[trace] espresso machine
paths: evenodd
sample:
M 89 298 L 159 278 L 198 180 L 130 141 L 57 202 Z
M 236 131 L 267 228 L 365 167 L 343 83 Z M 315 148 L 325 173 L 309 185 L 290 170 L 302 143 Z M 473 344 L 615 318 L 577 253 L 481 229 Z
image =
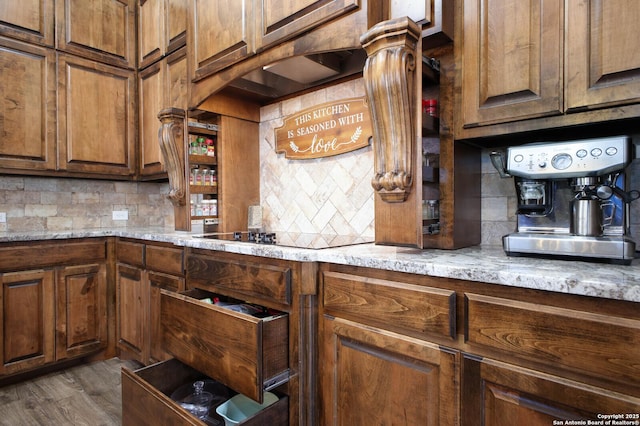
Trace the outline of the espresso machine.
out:
M 533 143 L 510 147 L 503 151 L 495 151 L 490 154 L 492 163 L 503 177 L 513 177 L 517 196 L 517 227 L 515 232 L 504 236 L 502 240 L 505 253 L 510 256 L 534 256 L 602 261 L 614 263 L 629 264 L 635 256 L 635 242 L 629 237 L 629 221 L 630 203 L 640 197 L 639 191 L 627 191 L 628 181 L 625 170 L 634 157 L 632 144 L 629 135 L 569 141 Z

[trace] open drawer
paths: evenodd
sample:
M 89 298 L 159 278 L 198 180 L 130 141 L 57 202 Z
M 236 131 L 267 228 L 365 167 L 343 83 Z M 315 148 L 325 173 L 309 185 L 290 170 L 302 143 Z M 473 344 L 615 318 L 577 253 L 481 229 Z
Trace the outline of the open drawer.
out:
M 270 312 L 262 318 L 229 309 L 209 302 L 224 297 L 198 289 L 192 289 L 182 293 L 177 293 L 161 290 L 161 311 L 162 345 L 165 350 L 184 363 L 256 401 L 263 403 L 263 391 L 272 389 L 289 380 L 288 339 L 288 314 L 283 312 Z
M 146 425 L 163 426 L 185 425 L 216 426 L 224 425 L 223 419 L 215 413 L 215 407 L 211 408 L 208 416 L 204 421 L 197 418 L 181 407 L 179 403 L 170 398 L 171 394 L 183 385 L 207 378 L 203 374 L 175 359 L 171 359 L 133 371 L 127 368 L 122 368 L 122 426 L 142 426 Z M 284 395 L 278 395 L 280 399 L 276 402 L 243 422 L 241 426 L 276 425 L 288 425 L 288 397 Z M 234 392 L 229 390 L 228 398 L 233 396 Z

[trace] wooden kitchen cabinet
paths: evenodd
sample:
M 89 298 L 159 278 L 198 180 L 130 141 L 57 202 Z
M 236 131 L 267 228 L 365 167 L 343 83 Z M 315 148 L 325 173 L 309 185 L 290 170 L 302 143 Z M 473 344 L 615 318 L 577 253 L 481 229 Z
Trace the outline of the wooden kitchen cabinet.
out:
M 462 387 L 462 426 L 473 426 L 479 423 L 488 426 L 523 424 L 534 426 L 548 426 L 555 421 L 578 420 L 589 419 L 593 421 L 601 420 L 597 415 L 610 414 L 631 415 L 627 419 L 637 422 L 637 416 L 640 411 L 640 399 L 563 378 L 485 358 L 480 360 L 470 356 L 464 356 L 462 367 L 463 376 Z
M 89 2 L 82 0 L 64 0 L 56 2 L 56 49 L 89 59 L 124 68 L 135 69 L 136 63 L 136 43 L 135 0 L 96 0 Z
M 96 353 L 107 349 L 109 342 L 107 317 L 109 290 L 106 278 L 107 262 L 106 240 L 102 239 L 86 240 L 66 240 L 54 242 L 7 243 L 0 245 L 0 281 L 2 288 L 0 299 L 2 337 L 0 341 L 3 356 L 0 375 L 11 375 L 51 365 L 55 363 Z
M 363 75 L 374 126 L 374 176 L 371 181 L 374 191 L 376 244 L 412 246 L 423 248 L 455 249 L 480 244 L 480 148 L 455 142 L 453 133 L 456 66 L 452 43 L 432 49 L 422 50 L 422 28 L 406 16 L 392 20 L 380 22 L 363 35 L 362 42 L 368 56 Z M 437 101 L 436 111 L 432 116 L 423 112 L 423 102 L 426 98 Z M 439 214 L 425 217 L 429 199 L 438 203 Z M 438 163 L 425 163 L 427 158 Z
M 254 1 L 248 0 L 241 0 L 225 3 L 225 8 L 217 7 L 217 2 L 213 0 L 189 0 L 189 19 L 187 29 L 187 45 L 191 62 L 189 72 L 190 81 L 199 80 L 221 69 L 233 64 L 254 53 L 255 49 L 253 24 L 255 20 L 254 15 Z
M 58 59 L 58 168 L 64 171 L 91 175 L 119 177 L 132 177 L 135 173 L 135 84 L 134 72 L 74 56 L 60 53 Z
M 138 122 L 139 144 L 140 148 L 139 153 L 139 174 L 142 176 L 151 176 L 162 174 L 165 170 L 158 142 L 158 131 L 160 123 L 157 117 L 158 112 L 164 108 L 165 78 L 165 74 L 162 61 L 153 64 L 138 73 Z
M 54 0 L 26 0 L 22 1 L 3 1 L 0 5 L 0 35 L 32 43 L 50 47 L 54 47 Z
M 637 24 L 640 19 L 640 4 L 632 0 L 620 0 L 603 2 L 594 0 L 570 0 L 566 7 L 566 41 L 565 56 L 566 60 L 565 105 L 567 111 L 578 110 L 586 108 L 599 108 L 640 102 L 640 81 L 637 77 L 640 72 L 640 64 L 637 53 L 640 49 L 640 31 Z
M 56 307 L 56 360 L 77 357 L 92 353 L 106 348 L 108 343 L 107 326 L 107 290 L 106 263 L 89 265 L 69 266 L 57 270 L 57 276 L 55 293 Z
M 315 325 L 316 295 L 314 264 L 294 262 L 199 249 L 186 249 L 186 291 L 177 293 L 161 290 L 161 317 L 163 346 L 174 358 L 134 372 L 123 370 L 123 424 L 156 424 L 157 418 L 147 416 L 143 413 L 160 413 L 161 418 L 170 417 L 164 424 L 174 424 L 179 420 L 186 424 L 201 424 L 191 418 L 185 421 L 186 412 L 166 397 L 179 385 L 176 380 L 185 375 L 187 384 L 197 374 L 219 381 L 235 393 L 239 392 L 260 402 L 264 391 L 274 392 L 280 400 L 258 415 L 247 424 L 299 425 L 304 424 L 315 424 L 316 415 L 315 408 L 315 333 L 306 333 Z M 255 316 L 210 303 L 205 299 L 217 299 L 221 302 L 249 303 L 267 310 L 267 316 Z M 136 395 L 135 400 L 126 395 Z
M 464 125 L 469 127 L 563 113 L 562 72 L 563 37 L 562 30 L 564 7 L 562 1 L 528 3 L 505 1 L 490 2 L 483 0 L 464 0 L 462 78 L 462 100 Z M 490 8 L 491 13 L 482 12 Z
M 184 110 L 173 108 L 163 110 L 161 120 L 163 125 L 160 135 L 160 145 L 166 154 L 164 159 L 169 171 L 170 194 L 175 194 L 175 198 L 170 198 L 174 205 L 176 230 L 192 230 L 192 221 L 215 220 L 215 228 L 209 232 L 232 232 L 247 228 L 249 206 L 259 204 L 259 147 L 257 142 L 259 130 L 259 110 L 258 105 L 231 97 L 217 96 L 202 104 L 202 109 L 190 112 L 188 118 Z M 189 155 L 189 145 L 200 136 L 211 139 L 215 147 L 215 157 L 203 154 Z M 193 169 L 204 169 L 216 171 L 216 185 L 198 184 L 195 178 L 191 184 Z M 192 214 L 191 203 L 195 209 L 202 199 L 217 200 L 217 214 Z
M 183 291 L 185 287 L 184 272 L 183 249 L 163 244 L 146 244 L 129 240 L 117 240 L 116 286 L 117 344 L 122 356 L 134 359 L 145 365 L 169 358 L 161 345 L 160 326 L 160 293 L 162 289 L 173 291 Z
M 143 69 L 186 44 L 187 0 L 138 0 L 138 68 Z
M 257 10 L 255 14 L 256 38 L 256 50 L 260 51 L 270 46 L 296 36 L 326 22 L 339 17 L 359 7 L 359 2 L 355 0 L 333 0 L 321 2 L 317 2 L 306 0 L 260 0 L 256 3 Z
M 0 368 L 0 373 L 6 375 L 40 367 L 55 362 L 55 307 L 54 290 L 55 276 L 53 270 L 34 270 L 20 272 L 0 274 L 0 280 L 2 287 L 2 300 L 0 304 L 3 334 L 2 339 L 2 364 Z
M 55 170 L 56 166 L 56 71 L 55 52 L 51 49 L 6 38 L 0 37 L 0 93 L 2 93 L 2 107 L 0 107 L 0 114 L 3 118 L 0 130 L 3 136 L 0 145 L 0 169 L 40 171 Z
M 598 413 L 634 414 L 640 412 L 640 388 L 637 347 L 640 339 L 640 316 L 634 303 L 503 286 L 488 285 L 484 283 L 331 264 L 320 264 L 319 353 L 320 420 L 325 425 L 368 424 L 381 417 L 389 424 L 400 418 L 402 424 L 491 425 L 550 425 L 555 420 L 598 420 Z M 415 401 L 422 395 L 428 396 L 422 404 Z M 413 416 L 407 421 L 403 416 L 406 412 Z
M 173 106 L 186 109 L 187 103 L 187 71 L 186 48 L 182 48 L 139 72 L 138 77 L 138 125 L 139 157 L 138 174 L 143 179 L 167 178 L 166 169 L 158 141 L 158 133 L 160 126 L 160 122 L 158 118 L 158 113 L 165 108 Z
M 357 0 L 334 0 L 319 2 L 311 2 L 307 0 L 286 1 L 278 0 L 261 0 L 256 2 L 245 0 L 226 3 L 224 8 L 218 8 L 212 0 L 191 0 L 189 13 L 191 25 L 188 26 L 188 41 L 189 55 L 193 62 L 189 76 L 192 81 L 197 81 L 269 47 L 311 30 L 323 23 L 339 17 L 360 7 Z
M 458 424 L 459 364 L 460 353 L 429 341 L 428 336 L 433 334 L 453 343 L 456 333 L 455 293 L 451 291 L 333 271 L 328 268 L 322 271 L 321 285 L 322 303 L 320 318 L 320 355 L 319 372 L 321 403 L 320 425 L 379 424 L 408 424 L 451 425 Z
M 457 97 L 460 119 L 456 126 L 457 139 L 489 136 L 594 123 L 640 116 L 639 95 L 640 84 L 635 76 L 639 68 L 635 53 L 640 47 L 640 34 L 635 23 L 640 16 L 640 3 L 628 0 L 602 2 L 587 0 L 557 1 L 538 3 L 518 3 L 507 1 L 465 0 L 462 5 L 459 31 L 461 43 L 457 43 L 457 60 L 460 64 L 461 95 Z
M 123 264 L 116 264 L 116 296 L 117 318 L 117 342 L 118 348 L 126 353 L 126 358 L 130 357 L 146 365 L 149 356 L 148 354 L 149 348 L 145 334 L 148 328 L 149 320 L 149 294 L 148 283 L 142 269 Z

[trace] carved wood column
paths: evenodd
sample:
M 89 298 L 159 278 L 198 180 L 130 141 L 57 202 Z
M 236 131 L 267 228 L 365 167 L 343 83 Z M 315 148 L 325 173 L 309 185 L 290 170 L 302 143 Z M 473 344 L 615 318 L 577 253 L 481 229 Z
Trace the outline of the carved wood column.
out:
M 418 43 L 421 36 L 421 27 L 407 17 L 380 22 L 360 37 L 361 43 L 368 56 L 363 73 L 365 87 L 372 119 L 375 175 L 372 179 L 372 185 L 384 201 L 392 203 L 404 202 L 410 193 L 413 182 L 414 147 L 417 135 L 415 127 L 416 113 L 415 108 L 416 60 Z
M 184 126 L 186 114 L 184 110 L 175 108 L 169 108 L 161 110 L 158 115 L 161 125 L 158 134 L 159 142 L 161 151 L 167 171 L 169 180 L 169 193 L 167 196 L 171 201 L 174 206 L 175 220 L 175 229 L 178 230 L 190 231 L 190 212 L 187 206 L 187 182 L 185 172 L 185 157 Z

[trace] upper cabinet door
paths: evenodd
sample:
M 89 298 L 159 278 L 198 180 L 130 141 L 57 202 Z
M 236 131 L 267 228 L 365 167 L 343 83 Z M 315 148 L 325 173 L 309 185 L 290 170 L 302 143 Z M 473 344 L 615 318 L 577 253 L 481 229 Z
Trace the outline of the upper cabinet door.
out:
M 56 4 L 56 47 L 61 50 L 95 60 L 120 67 L 135 68 L 135 54 L 136 48 L 135 39 L 135 0 L 59 0 Z
M 626 103 L 636 103 L 640 101 L 640 19 L 640 3 L 636 0 L 569 0 L 567 12 L 566 85 L 566 106 L 569 111 L 574 108 L 611 106 Z
M 185 45 L 186 41 L 187 15 L 187 0 L 167 0 L 165 16 L 166 17 L 165 30 L 167 38 L 167 44 L 166 53 L 170 53 Z
M 187 32 L 189 56 L 192 61 L 190 65 L 190 79 L 196 81 L 208 76 L 219 70 L 239 61 L 254 52 L 253 31 L 254 16 L 253 11 L 254 0 L 237 0 L 225 2 L 224 7 L 220 7 L 220 2 L 213 0 L 191 0 L 189 13 L 190 21 Z
M 0 168 L 32 170 L 56 170 L 56 77 L 55 52 L 51 49 L 1 37 L 0 38 L 0 118 Z
M 23 0 L 19 1 L 0 1 L 0 35 L 4 35 L 32 43 L 53 47 L 54 43 L 54 0 Z
M 562 42 L 563 4 L 562 0 L 522 2 L 506 0 L 465 0 L 463 15 L 462 107 L 464 126 L 468 127 L 558 114 L 562 113 Z
M 164 55 L 166 42 L 164 25 L 165 21 L 164 14 L 164 0 L 140 0 L 138 15 L 138 60 L 139 68 L 143 68 L 159 59 Z
M 309 30 L 319 25 L 358 7 L 360 2 L 355 0 L 258 0 L 256 19 L 256 49 L 260 50 Z M 336 37 L 341 36 L 336 33 Z
M 61 170 L 94 174 L 118 176 L 132 176 L 135 172 L 135 77 L 133 71 L 110 66 L 70 55 L 58 54 L 58 166 Z
M 138 60 L 139 68 L 144 68 L 170 53 L 185 45 L 186 41 L 187 11 L 187 0 L 139 0 L 138 19 Z

